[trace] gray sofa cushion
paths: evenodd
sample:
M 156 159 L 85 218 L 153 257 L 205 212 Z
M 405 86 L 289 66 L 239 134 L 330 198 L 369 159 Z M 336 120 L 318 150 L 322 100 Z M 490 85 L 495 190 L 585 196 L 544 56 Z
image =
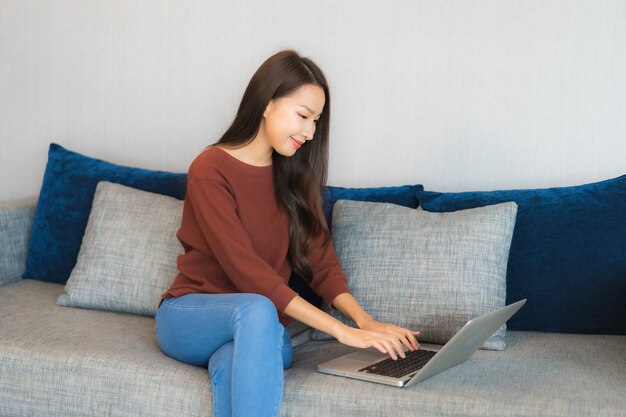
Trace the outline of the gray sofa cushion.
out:
M 0 416 L 92 417 L 97 416 L 172 416 L 207 416 L 212 407 L 212 398 L 208 373 L 206 369 L 185 364 L 168 357 L 160 351 L 156 342 L 155 323 L 152 317 L 58 306 L 55 299 L 63 292 L 63 285 L 32 280 L 24 280 L 0 287 L 0 398 Z M 301 332 L 306 328 L 297 324 L 288 327 L 294 347 L 308 339 L 308 334 Z
M 60 305 L 104 310 L 154 316 L 162 294 L 170 287 L 178 272 L 176 265 L 177 256 L 184 251 L 176 236 L 182 218 L 183 202 L 174 198 L 129 187 L 119 184 L 102 181 L 97 184 L 92 207 L 76 263 L 67 282 L 64 293 L 57 299 Z
M 164 355 L 156 344 L 153 318 L 134 315 L 57 306 L 56 299 L 63 291 L 63 285 L 32 280 L 23 281 L 0 287 L 0 317 L 0 338 L 2 345 L 0 352 L 0 416 L 127 416 L 204 416 L 212 406 L 209 381 L 206 370 L 181 363 Z
M 399 388 L 316 373 L 316 365 L 352 349 L 337 342 L 310 341 L 294 351 L 293 366 L 286 374 L 285 403 L 291 413 L 285 414 L 303 417 L 338 416 L 346 417 L 375 416 L 439 417 L 450 416 L 476 417 L 509 416 L 566 417 L 580 416 L 599 417 L 623 417 L 626 409 L 626 336 L 582 335 L 507 331 L 507 351 L 478 350 L 469 360 L 408 388 Z M 422 344 L 426 349 L 434 345 Z
M 25 280 L 0 287 L 0 415 L 13 417 L 40 416 L 53 417 L 140 416 L 209 416 L 212 408 L 208 370 L 179 362 L 164 355 L 156 344 L 153 318 L 119 313 L 61 307 L 55 303 L 64 285 L 30 280 Z M 405 389 L 391 387 L 315 373 L 315 365 L 351 349 L 334 341 L 320 342 L 306 341 L 307 333 L 294 336 L 294 363 L 285 373 L 286 380 L 282 416 L 314 417 L 333 416 L 423 416 L 594 416 L 603 417 L 622 416 L 626 405 L 624 390 L 626 383 L 626 336 L 568 335 L 512 332 L 507 333 L 508 349 L 503 352 L 479 351 L 468 361 L 421 383 Z
M 517 205 L 511 202 L 449 213 L 432 213 L 387 203 L 346 201 L 340 200 L 334 205 L 333 240 L 337 254 L 348 277 L 348 287 L 361 306 L 377 320 L 421 331 L 420 341 L 445 344 L 469 320 L 505 306 L 507 261 L 516 218 Z M 481 346 L 486 349 L 505 350 L 505 327 L 503 326 Z M 333 310 L 329 313 L 346 324 L 357 326 L 337 310 Z M 314 340 L 322 340 L 330 338 L 324 333 L 315 330 L 311 335 Z
M 23 199 L 0 203 L 0 285 L 21 280 L 21 275 L 25 269 L 28 244 L 37 200 L 36 196 Z

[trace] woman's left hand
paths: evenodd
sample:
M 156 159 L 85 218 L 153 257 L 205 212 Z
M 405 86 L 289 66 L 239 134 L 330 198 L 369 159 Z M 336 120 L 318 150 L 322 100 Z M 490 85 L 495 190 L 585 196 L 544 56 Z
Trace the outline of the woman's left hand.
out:
M 372 319 L 359 323 L 359 327 L 363 330 L 374 331 L 389 334 L 394 336 L 411 351 L 418 350 L 420 346 L 415 336 L 417 336 L 422 332 L 418 331 L 414 331 L 391 324 L 380 322 Z

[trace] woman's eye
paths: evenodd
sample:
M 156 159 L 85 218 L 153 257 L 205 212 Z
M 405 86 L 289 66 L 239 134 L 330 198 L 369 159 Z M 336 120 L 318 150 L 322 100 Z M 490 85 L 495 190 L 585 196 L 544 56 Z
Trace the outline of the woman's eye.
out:
M 298 115 L 304 119 L 307 119 L 307 117 L 303 115 L 299 114 Z M 313 121 L 315 122 L 313 123 L 317 124 L 319 121 L 319 119 Z

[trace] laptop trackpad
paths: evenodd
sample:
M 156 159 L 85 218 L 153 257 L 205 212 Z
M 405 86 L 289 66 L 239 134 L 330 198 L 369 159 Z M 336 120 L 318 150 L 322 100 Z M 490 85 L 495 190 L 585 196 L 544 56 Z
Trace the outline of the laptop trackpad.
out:
M 347 359 L 361 361 L 365 362 L 370 363 L 377 360 L 384 359 L 389 354 L 384 354 L 378 351 L 374 351 L 367 349 L 362 349 L 346 356 L 345 358 Z

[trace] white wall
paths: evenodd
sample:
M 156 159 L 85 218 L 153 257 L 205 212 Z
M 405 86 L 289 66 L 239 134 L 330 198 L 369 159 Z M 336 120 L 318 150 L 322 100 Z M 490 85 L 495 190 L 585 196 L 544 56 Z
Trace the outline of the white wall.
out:
M 626 173 L 626 1 L 571 0 L 557 1 L 500 0 L 486 1 L 346 0 L 181 1 L 151 0 L 0 0 L 0 200 L 38 194 L 51 140 L 70 149 L 119 164 L 183 172 L 195 155 L 224 132 L 232 119 L 249 78 L 266 58 L 283 48 L 294 48 L 320 65 L 329 80 L 333 104 L 329 185 L 374 186 L 422 183 L 429 189 L 449 191 L 570 185 L 610 178 Z

